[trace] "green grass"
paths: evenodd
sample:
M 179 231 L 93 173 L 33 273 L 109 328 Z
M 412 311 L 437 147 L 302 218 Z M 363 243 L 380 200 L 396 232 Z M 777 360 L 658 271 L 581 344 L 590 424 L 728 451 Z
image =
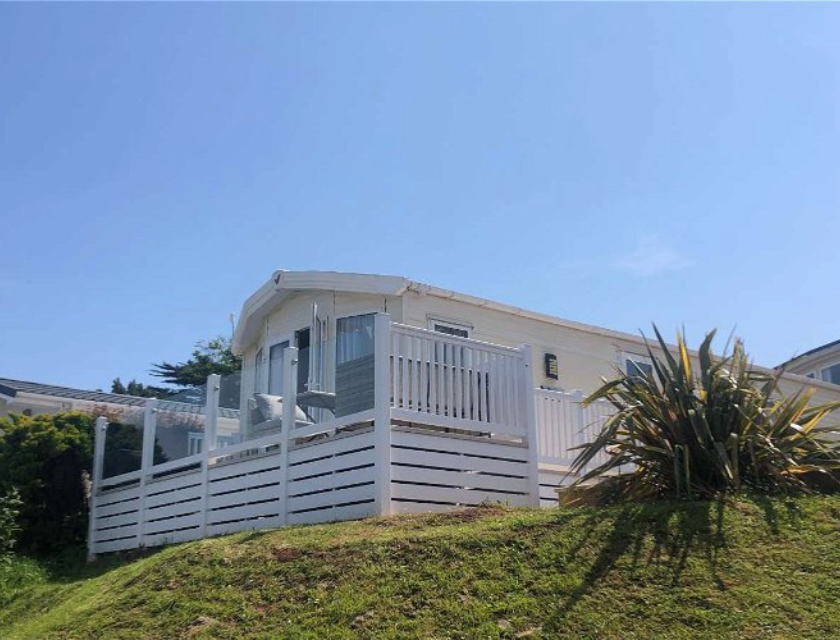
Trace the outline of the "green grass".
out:
M 48 575 L 36 572 L 29 585 L 0 592 L 0 638 L 124 637 L 129 638 L 200 637 L 314 638 L 337 637 L 554 637 L 558 635 L 593 637 L 840 637 L 840 497 L 809 497 L 794 500 L 743 498 L 723 504 L 712 502 L 638 504 L 601 508 L 522 510 L 488 508 L 455 514 L 392 518 L 241 534 L 168 547 L 156 552 L 102 558 L 92 565 L 53 566 Z

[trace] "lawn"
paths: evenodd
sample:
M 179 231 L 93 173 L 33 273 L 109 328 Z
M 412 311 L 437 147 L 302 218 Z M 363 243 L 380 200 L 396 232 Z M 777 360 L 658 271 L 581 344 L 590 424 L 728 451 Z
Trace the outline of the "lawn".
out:
M 314 638 L 335 637 L 553 637 L 559 635 L 614 637 L 840 637 L 840 496 L 793 499 L 738 498 L 727 501 L 635 504 L 601 508 L 530 510 L 491 507 L 445 515 L 424 515 L 246 533 L 168 547 L 155 551 L 102 558 L 90 565 L 69 562 L 40 569 L 31 565 L 23 584 L 0 591 L 0 638 L 124 637 L 129 638 L 194 637 Z

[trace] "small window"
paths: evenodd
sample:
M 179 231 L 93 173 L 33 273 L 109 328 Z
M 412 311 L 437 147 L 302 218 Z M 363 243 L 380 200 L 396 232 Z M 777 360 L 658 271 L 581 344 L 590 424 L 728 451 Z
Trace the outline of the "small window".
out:
M 651 376 L 653 373 L 653 368 L 650 357 L 633 354 L 625 354 L 625 372 L 628 376 L 635 377 L 642 377 Z
M 429 328 L 436 332 L 458 337 L 466 338 L 470 338 L 471 327 L 463 324 L 445 321 L 430 319 L 429 322 Z
M 840 362 L 831 366 L 821 369 L 821 379 L 825 382 L 827 382 L 840 385 Z
M 203 432 L 196 432 L 192 431 L 188 433 L 188 450 L 187 455 L 190 456 L 201 453 L 203 441 Z
M 815 379 L 816 377 L 815 373 L 814 372 L 810 372 L 805 375 L 805 377 L 812 379 Z

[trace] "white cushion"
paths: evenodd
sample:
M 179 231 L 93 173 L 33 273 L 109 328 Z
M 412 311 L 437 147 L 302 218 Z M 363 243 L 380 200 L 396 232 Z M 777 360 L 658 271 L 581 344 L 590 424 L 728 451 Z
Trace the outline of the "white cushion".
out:
M 283 414 L 283 400 L 281 396 L 266 394 L 255 394 L 254 396 L 258 410 L 262 414 L 263 420 L 282 420 Z M 295 421 L 300 421 L 307 422 L 308 420 L 306 415 L 300 407 L 296 407 L 295 416 Z

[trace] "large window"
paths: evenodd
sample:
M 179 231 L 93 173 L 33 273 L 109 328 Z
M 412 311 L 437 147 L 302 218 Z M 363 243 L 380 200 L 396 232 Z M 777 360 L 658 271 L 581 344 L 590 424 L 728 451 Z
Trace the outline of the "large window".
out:
M 369 314 L 339 318 L 336 323 L 336 364 L 339 365 L 374 354 L 374 320 L 375 314 Z
M 821 379 L 826 382 L 840 385 L 840 362 L 831 366 L 821 369 Z

